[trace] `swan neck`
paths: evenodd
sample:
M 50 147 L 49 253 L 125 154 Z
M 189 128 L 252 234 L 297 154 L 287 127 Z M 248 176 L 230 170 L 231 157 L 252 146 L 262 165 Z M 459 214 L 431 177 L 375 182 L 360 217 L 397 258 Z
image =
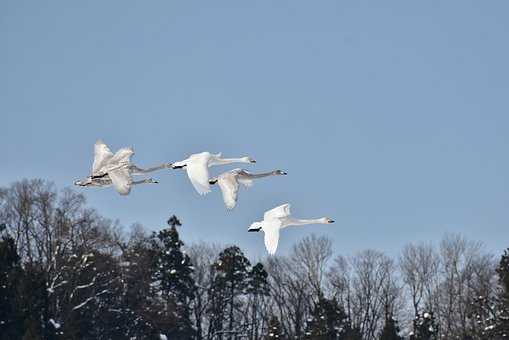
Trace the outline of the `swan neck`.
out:
M 169 166 L 165 163 L 160 165 L 148 168 L 143 168 L 135 167 L 135 169 L 134 170 L 138 173 L 147 173 L 163 169 L 168 167 Z
M 317 224 L 322 224 L 324 223 L 323 219 L 319 218 L 317 219 L 292 219 L 291 222 L 292 225 L 300 225 Z
M 249 163 L 242 158 L 216 158 L 213 163 L 215 164 L 224 165 L 234 163 Z
M 251 174 L 250 177 L 253 178 L 259 178 L 266 177 L 274 175 L 274 173 L 272 172 L 263 172 L 265 173 Z

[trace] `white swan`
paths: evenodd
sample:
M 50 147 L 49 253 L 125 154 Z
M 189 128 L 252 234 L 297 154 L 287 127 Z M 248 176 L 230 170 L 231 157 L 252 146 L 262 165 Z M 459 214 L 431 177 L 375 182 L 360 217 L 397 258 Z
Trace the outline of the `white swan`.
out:
M 263 231 L 265 235 L 264 240 L 267 251 L 270 255 L 274 255 L 276 251 L 278 243 L 280 230 L 289 226 L 296 226 L 310 224 L 329 224 L 334 222 L 334 221 L 326 217 L 315 219 L 295 219 L 290 216 L 290 204 L 287 203 L 265 212 L 263 221 L 259 222 L 255 222 L 249 227 L 248 232 L 254 232 Z
M 75 181 L 74 184 L 80 186 L 90 186 L 105 187 L 109 186 L 113 184 L 117 192 L 122 195 L 128 195 L 130 192 L 133 185 L 144 184 L 156 183 L 160 183 L 159 182 L 151 178 L 141 180 L 137 181 L 132 180 L 128 172 L 127 173 L 123 170 L 115 170 L 99 178 L 94 178 L 90 176 L 85 179 Z
M 236 206 L 239 187 L 239 183 L 247 187 L 251 187 L 254 179 L 266 177 L 270 176 L 287 175 L 287 173 L 281 170 L 277 170 L 265 173 L 253 174 L 243 169 L 234 169 L 224 173 L 215 178 L 209 180 L 209 184 L 218 184 L 222 192 L 223 199 L 227 208 L 232 209 Z
M 201 153 L 193 154 L 186 159 L 172 164 L 172 169 L 186 168 L 189 179 L 196 190 L 200 195 L 204 195 L 210 192 L 210 185 L 209 180 L 208 167 L 215 165 L 224 165 L 234 163 L 255 163 L 256 161 L 250 157 L 232 158 L 222 158 L 220 153 L 216 154 L 212 154 L 209 152 L 203 152 Z
M 75 181 L 74 184 L 80 186 L 97 186 L 101 187 L 113 185 L 119 194 L 124 195 L 129 195 L 132 185 L 151 183 L 159 183 L 151 178 L 137 181 L 132 180 L 132 175 L 138 175 L 162 169 L 171 167 L 171 163 L 165 163 L 161 165 L 144 169 L 137 166 L 131 163 L 131 158 L 134 152 L 132 148 L 121 148 L 114 155 L 106 144 L 100 140 L 95 143 L 94 150 L 94 160 L 92 170 L 92 174 L 86 178 L 81 180 Z

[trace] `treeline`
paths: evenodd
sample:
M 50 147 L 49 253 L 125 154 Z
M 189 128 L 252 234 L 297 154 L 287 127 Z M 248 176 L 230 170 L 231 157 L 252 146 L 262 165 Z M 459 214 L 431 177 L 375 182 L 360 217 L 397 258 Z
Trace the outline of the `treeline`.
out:
M 252 264 L 238 247 L 203 243 L 185 246 L 179 237 L 180 220 L 173 215 L 158 232 L 149 233 L 139 224 L 126 233 L 117 223 L 103 217 L 86 206 L 84 196 L 67 189 L 58 192 L 51 183 L 41 180 L 23 180 L 0 190 L 0 339 L 258 339 L 421 340 L 449 339 L 494 340 L 509 338 L 509 249 L 499 259 L 484 251 L 481 243 L 467 240 L 459 235 L 446 235 L 439 244 L 409 243 L 396 259 L 375 250 L 364 250 L 350 257 L 333 254 L 331 240 L 311 235 L 295 245 L 288 256 L 269 257 Z

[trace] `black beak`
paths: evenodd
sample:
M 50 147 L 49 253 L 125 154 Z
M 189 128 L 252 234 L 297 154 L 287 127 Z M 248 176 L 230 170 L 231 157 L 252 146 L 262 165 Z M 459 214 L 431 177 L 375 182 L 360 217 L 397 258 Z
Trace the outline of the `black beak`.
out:
M 209 184 L 213 185 L 217 183 L 218 180 L 216 179 L 212 179 L 214 180 L 209 180 Z
M 333 220 L 329 220 L 329 223 L 334 223 L 336 221 Z
M 257 229 L 253 229 L 251 228 L 247 230 L 249 231 L 247 232 L 259 232 L 261 228 Z

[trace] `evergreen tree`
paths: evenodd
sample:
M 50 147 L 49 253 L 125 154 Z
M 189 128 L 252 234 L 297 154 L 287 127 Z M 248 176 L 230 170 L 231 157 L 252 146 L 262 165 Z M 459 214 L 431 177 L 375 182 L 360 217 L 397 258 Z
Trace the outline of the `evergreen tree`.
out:
M 268 324 L 268 333 L 265 340 L 269 340 L 282 339 L 282 332 L 281 325 L 278 318 L 276 316 L 272 316 L 269 321 Z
M 252 267 L 248 274 L 247 283 L 247 287 L 246 291 L 251 294 L 258 295 L 269 295 L 268 277 L 268 273 L 266 272 L 262 263 L 258 263 Z
M 250 296 L 250 302 L 248 305 L 251 311 L 250 318 L 250 337 L 254 339 L 258 339 L 258 331 L 262 318 L 260 305 L 263 301 L 264 297 L 268 296 L 269 294 L 268 273 L 266 272 L 262 263 L 257 263 L 248 273 L 248 282 L 246 291 Z
M 357 327 L 349 327 L 345 333 L 345 336 L 340 340 L 363 340 L 362 334 L 360 329 Z
M 132 323 L 131 315 L 124 307 L 122 301 L 122 278 L 117 261 L 113 256 L 95 251 L 91 252 L 80 251 L 76 250 L 76 253 L 66 259 L 61 283 L 58 288 L 54 288 L 50 298 L 57 300 L 61 307 L 58 314 L 52 316 L 53 324 L 58 324 L 57 329 L 62 339 L 111 339 L 121 337 L 128 333 L 128 325 Z
M 189 257 L 182 251 L 183 243 L 180 239 L 176 227 L 182 225 L 176 216 L 172 216 L 168 221 L 169 228 L 161 230 L 157 235 L 153 242 L 157 255 L 155 277 L 159 284 L 160 289 L 166 302 L 166 308 L 168 313 L 172 314 L 176 321 L 175 326 L 163 333 L 172 338 L 191 338 L 194 332 L 190 318 L 190 310 L 189 305 L 194 296 L 196 287 L 193 277 L 193 272 L 194 268 Z
M 27 264 L 24 270 L 24 274 L 18 288 L 18 296 L 23 313 L 24 327 L 22 340 L 36 340 L 40 339 L 51 340 L 55 338 L 55 327 L 50 327 L 50 319 L 48 316 L 48 298 L 46 280 L 46 273 L 40 267 L 35 264 Z
M 306 338 L 314 340 L 344 340 L 350 329 L 350 325 L 346 314 L 342 308 L 339 305 L 335 299 L 330 300 L 325 298 L 320 294 L 318 301 L 311 312 L 311 315 L 306 324 Z
M 414 331 L 409 340 L 438 340 L 438 328 L 434 316 L 432 312 L 425 312 L 421 314 L 418 314 L 415 318 L 413 323 Z
M 120 265 L 122 272 L 124 286 L 123 291 L 123 305 L 127 312 L 131 314 L 133 318 L 132 322 L 128 327 L 127 338 L 146 339 L 155 338 L 159 333 L 155 323 L 160 317 L 157 312 L 164 309 L 151 288 L 152 281 L 155 272 L 157 261 L 157 257 L 154 249 L 150 246 L 148 237 L 143 239 L 136 241 L 124 247 Z
M 493 296 L 478 296 L 473 298 L 470 308 L 469 318 L 473 320 L 475 325 L 471 331 L 474 339 L 479 340 L 493 340 L 495 337 L 497 317 L 497 309 L 493 307 L 496 306 L 495 301 Z
M 18 288 L 21 282 L 23 274 L 20 262 L 20 258 L 17 253 L 14 241 L 9 235 L 3 235 L 0 244 L 0 339 L 16 339 L 21 338 L 23 330 L 23 315 L 17 298 Z M 5 225 L 0 225 L 0 235 L 5 229 Z
M 506 339 L 509 338 L 509 248 L 504 251 L 497 269 L 499 280 L 500 290 L 498 296 L 498 302 L 496 308 L 496 314 L 495 323 L 490 330 L 493 336 Z
M 221 340 L 225 330 L 223 324 L 224 315 L 228 315 L 228 327 L 226 330 L 230 335 L 230 339 L 234 337 L 234 312 L 237 301 L 237 297 L 245 293 L 248 287 L 248 279 L 250 264 L 249 260 L 245 257 L 239 247 L 232 246 L 225 249 L 220 253 L 217 261 L 212 265 L 215 272 L 214 280 L 210 290 L 211 306 L 209 313 L 212 319 L 210 333 L 218 333 Z
M 385 324 L 380 335 L 380 340 L 403 340 L 403 337 L 400 337 L 398 334 L 400 330 L 397 324 L 397 321 L 392 317 L 387 317 L 385 321 Z

